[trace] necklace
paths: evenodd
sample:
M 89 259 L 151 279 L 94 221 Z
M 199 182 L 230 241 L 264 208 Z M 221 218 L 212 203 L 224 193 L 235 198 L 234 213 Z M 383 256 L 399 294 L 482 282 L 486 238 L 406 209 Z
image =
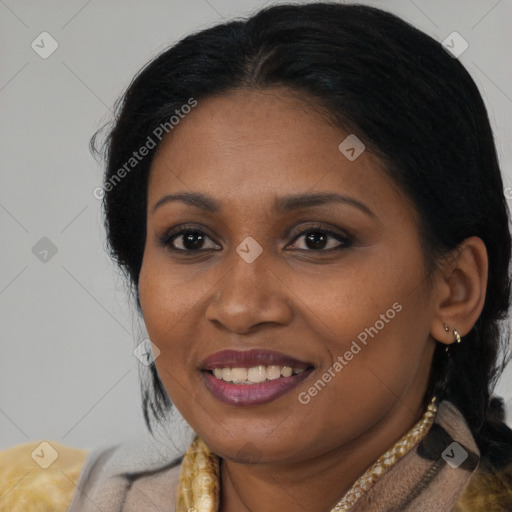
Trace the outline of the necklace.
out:
M 218 508 L 220 492 L 220 481 L 219 458 L 211 452 L 204 442 L 197 436 L 187 451 L 184 457 L 179 477 L 177 493 L 177 512 L 218 512 Z M 347 512 L 387 469 L 397 462 L 416 444 L 424 437 L 433 422 L 437 409 L 434 397 L 420 420 L 371 466 L 357 480 L 330 512 Z

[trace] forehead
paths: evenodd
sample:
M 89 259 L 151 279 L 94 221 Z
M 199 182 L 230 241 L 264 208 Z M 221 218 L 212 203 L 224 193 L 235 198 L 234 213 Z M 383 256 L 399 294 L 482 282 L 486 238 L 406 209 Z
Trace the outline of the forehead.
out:
M 339 149 L 349 135 L 328 121 L 323 112 L 308 98 L 290 94 L 283 88 L 263 91 L 241 90 L 199 101 L 196 107 L 179 122 L 162 142 L 153 161 L 149 181 L 148 206 L 154 205 L 161 195 L 178 191 L 197 191 L 234 201 L 253 200 L 257 197 L 264 201 L 282 193 L 301 193 L 317 190 L 349 193 L 372 203 L 380 200 L 396 202 L 398 191 L 384 171 L 380 161 L 366 150 L 353 161 Z
M 175 126 L 162 143 L 155 158 L 155 165 L 164 160 L 179 159 L 180 163 L 195 164 L 200 163 L 204 165 L 205 153 L 208 152 L 208 160 L 213 166 L 217 160 L 224 162 L 238 158 L 237 165 L 240 171 L 255 167 L 254 160 L 243 162 L 240 157 L 253 157 L 260 166 L 266 162 L 274 167 L 279 159 L 281 164 L 301 162 L 306 155 L 310 159 L 327 160 L 330 154 L 337 154 L 337 142 L 342 135 L 339 130 L 329 125 L 318 107 L 287 92 L 287 88 L 261 91 L 236 90 L 224 95 L 198 101 L 198 105 Z

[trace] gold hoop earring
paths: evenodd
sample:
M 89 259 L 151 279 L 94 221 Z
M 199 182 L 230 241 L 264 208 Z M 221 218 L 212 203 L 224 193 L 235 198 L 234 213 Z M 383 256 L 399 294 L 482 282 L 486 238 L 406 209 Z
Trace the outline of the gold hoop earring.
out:
M 461 337 L 457 330 L 455 329 L 453 329 L 454 338 L 454 342 L 459 343 L 461 342 Z M 445 347 L 445 352 L 449 352 L 451 344 Z M 446 331 L 449 331 L 448 326 L 445 325 L 447 324 L 443 324 L 445 332 Z

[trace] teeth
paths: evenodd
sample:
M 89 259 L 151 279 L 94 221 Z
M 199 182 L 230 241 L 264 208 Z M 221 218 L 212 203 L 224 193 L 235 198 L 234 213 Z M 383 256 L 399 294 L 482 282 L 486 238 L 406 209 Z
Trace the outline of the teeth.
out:
M 302 373 L 306 369 L 292 369 L 292 367 L 286 366 L 271 365 L 267 366 L 261 365 L 249 368 L 234 367 L 216 368 L 213 371 L 213 375 L 217 378 L 228 382 L 232 382 L 238 384 L 251 384 L 264 382 L 267 380 L 274 380 L 281 377 L 288 377 Z
M 264 382 L 266 379 L 266 370 L 265 366 L 259 366 L 250 368 L 248 371 L 247 380 L 248 380 L 253 383 L 257 383 Z
M 248 373 L 248 369 L 246 368 L 232 368 L 231 371 L 231 379 L 233 383 L 242 383 L 246 381 L 247 379 Z
M 271 366 L 266 367 L 266 379 L 269 380 L 273 380 L 278 378 L 281 376 L 280 367 L 278 366 L 273 365 Z
M 288 366 L 285 366 L 281 367 L 281 376 L 286 377 L 290 377 L 292 374 L 292 368 Z

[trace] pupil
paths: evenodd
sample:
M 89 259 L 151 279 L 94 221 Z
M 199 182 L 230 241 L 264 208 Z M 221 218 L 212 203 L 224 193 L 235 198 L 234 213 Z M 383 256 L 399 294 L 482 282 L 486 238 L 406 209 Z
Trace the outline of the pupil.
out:
M 307 241 L 310 247 L 310 248 L 317 249 L 323 248 L 325 245 L 325 235 L 322 233 L 318 231 L 312 231 L 307 237 Z
M 183 244 L 187 249 L 196 249 L 201 246 L 202 242 L 203 242 L 203 238 L 201 234 L 197 232 L 190 232 L 184 237 Z

